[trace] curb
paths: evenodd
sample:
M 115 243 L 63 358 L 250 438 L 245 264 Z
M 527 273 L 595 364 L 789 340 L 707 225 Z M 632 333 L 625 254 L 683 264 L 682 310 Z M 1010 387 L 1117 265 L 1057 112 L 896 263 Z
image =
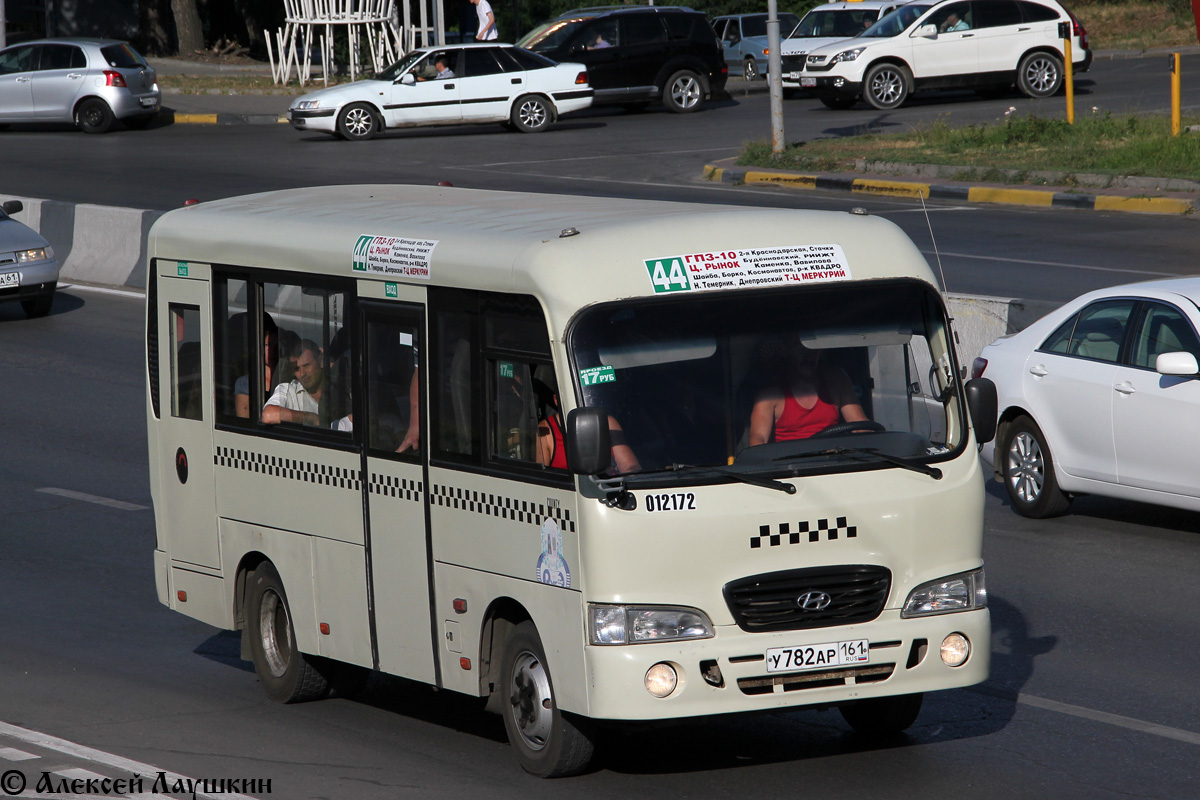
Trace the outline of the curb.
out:
M 243 124 L 288 124 L 287 115 L 263 114 L 203 113 L 180 113 L 168 112 L 159 114 L 159 118 L 174 124 L 199 124 L 220 125 Z
M 1133 197 L 1110 195 L 1094 195 L 1026 189 L 938 184 L 772 171 L 739 171 L 710 165 L 705 166 L 702 177 L 709 181 L 732 184 L 773 184 L 793 189 L 841 191 L 880 196 L 953 200 L 961 202 L 1068 208 L 1086 210 L 1186 215 L 1196 212 L 1196 201 L 1171 198 Z

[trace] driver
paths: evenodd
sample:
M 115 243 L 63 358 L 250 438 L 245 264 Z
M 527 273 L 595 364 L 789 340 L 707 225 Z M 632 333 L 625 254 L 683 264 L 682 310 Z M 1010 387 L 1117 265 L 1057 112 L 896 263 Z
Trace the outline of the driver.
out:
M 804 346 L 797 335 L 792 341 L 778 384 L 767 387 L 759 394 L 752 409 L 748 445 L 753 446 L 769 442 L 808 438 L 825 429 L 840 422 L 856 422 L 868 419 L 855 393 L 848 375 L 840 368 L 821 365 L 819 353 Z

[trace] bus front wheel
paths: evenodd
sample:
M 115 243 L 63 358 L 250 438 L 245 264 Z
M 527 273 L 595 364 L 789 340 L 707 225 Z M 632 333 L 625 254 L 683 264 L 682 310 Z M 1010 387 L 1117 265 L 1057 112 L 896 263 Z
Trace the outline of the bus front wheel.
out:
M 268 561 L 255 569 L 248 579 L 244 613 L 252 658 L 257 673 L 268 696 L 277 702 L 292 703 L 320 699 L 327 695 L 330 688 L 328 682 L 311 660 L 296 648 L 295 635 L 285 591 L 276 569 Z
M 588 767 L 594 752 L 594 746 L 583 721 L 564 715 L 556 704 L 551 677 L 541 642 L 533 622 L 527 621 L 515 627 L 505 646 L 500 689 L 505 695 L 501 698 L 502 713 L 508 738 L 523 768 L 535 776 L 550 778 L 577 774 Z

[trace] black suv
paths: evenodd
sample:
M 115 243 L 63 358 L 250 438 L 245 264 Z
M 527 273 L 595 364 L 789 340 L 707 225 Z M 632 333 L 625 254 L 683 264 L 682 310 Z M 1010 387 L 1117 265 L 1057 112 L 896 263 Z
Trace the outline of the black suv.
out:
M 723 92 L 728 70 L 715 34 L 702 13 L 683 7 L 621 6 L 577 9 L 539 26 L 518 41 L 518 45 L 560 62 L 576 62 L 586 64 L 591 87 L 595 90 L 595 104 L 615 103 L 637 108 L 660 99 L 669 110 L 680 113 L 698 110 L 703 100 Z

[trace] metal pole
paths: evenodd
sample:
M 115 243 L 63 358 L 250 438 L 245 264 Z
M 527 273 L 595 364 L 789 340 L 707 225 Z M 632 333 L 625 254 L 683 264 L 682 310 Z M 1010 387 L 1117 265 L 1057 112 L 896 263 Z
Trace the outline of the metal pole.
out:
M 1073 63 L 1072 44 L 1072 22 L 1059 23 L 1060 35 L 1063 39 L 1064 51 L 1064 77 L 1066 100 L 1066 118 L 1069 125 L 1074 123 Z
M 4 48 L 6 45 L 6 25 L 5 4 L 5 0 L 0 0 L 0 48 Z
M 768 19 L 767 23 L 768 45 L 768 80 L 772 129 L 772 153 L 780 153 L 785 149 L 782 107 L 781 63 L 780 47 L 781 41 L 777 8 L 777 0 L 768 0 Z
M 1180 53 L 1172 53 L 1171 58 L 1171 130 L 1172 136 L 1178 136 L 1181 131 L 1181 58 Z

